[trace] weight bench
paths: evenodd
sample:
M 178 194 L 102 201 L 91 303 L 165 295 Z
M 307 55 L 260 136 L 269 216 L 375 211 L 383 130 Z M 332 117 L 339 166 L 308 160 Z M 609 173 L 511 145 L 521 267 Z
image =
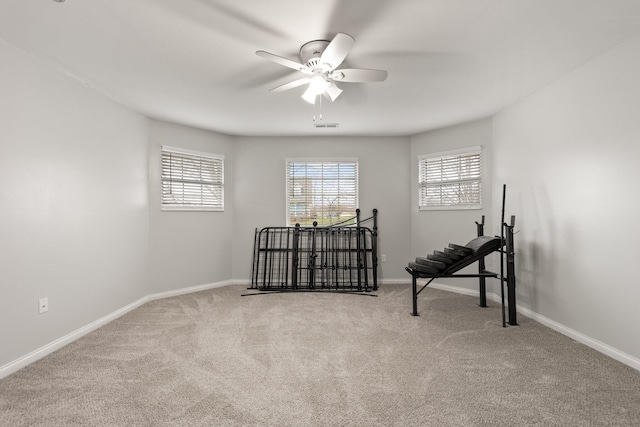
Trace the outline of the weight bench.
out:
M 449 243 L 449 246 L 442 251 L 436 251 L 425 258 L 418 257 L 415 262 L 409 262 L 407 269 L 416 271 L 420 273 L 420 277 L 440 277 L 449 276 L 467 266 L 479 260 L 489 254 L 501 248 L 501 241 L 500 237 L 479 236 L 463 246 Z M 497 273 L 490 273 L 493 277 L 497 277 Z
M 502 286 L 506 281 L 508 289 L 509 325 L 517 325 L 516 314 L 515 289 L 515 275 L 513 243 L 513 232 L 515 217 L 511 217 L 511 225 L 503 224 L 507 233 L 506 239 L 502 237 L 483 236 L 484 219 L 483 215 L 481 224 L 476 222 L 478 229 L 478 236 L 463 246 L 451 243 L 441 251 L 435 251 L 425 257 L 418 257 L 405 268 L 412 276 L 412 282 L 413 316 L 419 316 L 417 308 L 417 297 L 428 285 L 438 278 L 479 278 L 480 306 L 486 307 L 486 278 L 500 278 Z M 499 252 L 501 256 L 501 274 L 485 270 L 484 258 L 494 252 Z M 472 274 L 455 274 L 460 270 L 478 261 L 478 273 Z M 429 278 L 428 282 L 418 291 L 416 281 L 420 278 Z M 507 259 L 507 277 L 505 278 L 503 272 L 503 266 L 504 254 Z M 503 326 L 506 326 L 505 320 L 504 291 L 502 295 Z

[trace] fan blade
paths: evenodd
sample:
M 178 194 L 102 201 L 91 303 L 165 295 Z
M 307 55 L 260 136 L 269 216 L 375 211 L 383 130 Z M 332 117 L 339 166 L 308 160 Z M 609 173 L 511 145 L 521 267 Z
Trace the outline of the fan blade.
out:
M 279 92 L 291 89 L 302 85 L 310 82 L 311 80 L 310 78 L 306 77 L 299 79 L 282 85 L 274 88 L 269 91 L 274 92 Z
M 313 72 L 306 66 L 302 64 L 296 62 L 265 51 L 256 51 L 256 55 L 274 62 L 284 66 L 288 67 L 307 74 L 312 74 Z
M 343 33 L 338 33 L 325 49 L 320 58 L 320 62 L 322 65 L 324 71 L 331 71 L 337 68 L 344 60 L 350 51 L 355 41 L 351 36 Z
M 388 75 L 388 71 L 365 69 L 340 69 L 332 72 L 329 76 L 330 79 L 341 82 L 375 82 L 384 81 Z

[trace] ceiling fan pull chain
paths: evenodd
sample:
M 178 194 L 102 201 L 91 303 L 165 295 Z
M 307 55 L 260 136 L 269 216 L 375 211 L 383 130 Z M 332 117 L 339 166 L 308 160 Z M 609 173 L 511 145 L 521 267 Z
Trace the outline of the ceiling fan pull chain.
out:
M 323 120 L 322 111 L 322 96 L 316 96 L 316 100 L 317 99 L 319 98 L 319 102 L 315 103 L 314 104 L 314 113 L 312 117 L 314 124 L 316 121 L 316 117 L 318 117 L 318 121 L 322 121 Z

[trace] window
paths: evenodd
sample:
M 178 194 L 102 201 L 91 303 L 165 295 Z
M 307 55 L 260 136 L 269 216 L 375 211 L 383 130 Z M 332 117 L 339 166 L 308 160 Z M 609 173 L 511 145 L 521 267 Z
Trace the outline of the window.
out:
M 162 146 L 162 210 L 201 210 L 224 211 L 224 156 L 215 155 L 177 148 Z
M 320 226 L 331 225 L 353 217 L 358 206 L 358 160 L 346 160 L 287 160 L 286 165 L 287 225 L 291 226 L 298 223 L 302 226 L 311 226 L 315 220 Z
M 419 209 L 423 210 L 436 209 L 481 209 L 481 146 L 467 149 L 421 156 L 418 158 L 419 164 Z

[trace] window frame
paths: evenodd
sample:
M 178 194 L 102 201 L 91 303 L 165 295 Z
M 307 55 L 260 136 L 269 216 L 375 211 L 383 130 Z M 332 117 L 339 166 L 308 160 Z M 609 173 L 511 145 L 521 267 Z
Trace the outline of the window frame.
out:
M 225 205 L 224 183 L 225 169 L 225 156 L 223 155 L 176 147 L 163 145 L 161 146 L 160 167 L 160 203 L 162 211 L 196 211 L 223 212 Z M 165 182 L 170 182 L 173 180 L 165 178 L 165 154 L 174 154 L 198 161 L 210 161 L 213 168 L 219 168 L 220 172 L 215 174 L 215 178 L 219 177 L 220 181 L 212 180 L 213 181 L 195 180 L 188 182 L 194 186 L 201 185 L 201 189 L 205 186 L 211 186 L 219 191 L 220 195 L 213 198 L 214 205 L 179 203 L 165 203 Z
M 350 196 L 354 197 L 353 216 L 355 216 L 359 205 L 359 172 L 360 168 L 358 158 L 285 158 L 285 222 L 286 226 L 294 226 L 296 223 L 291 223 L 292 213 L 291 215 L 292 197 L 292 191 L 290 175 L 290 164 L 327 164 L 338 163 L 353 164 L 355 167 L 355 177 L 353 178 L 355 194 Z M 336 221 L 330 221 L 330 224 L 318 224 L 323 226 L 339 223 L 346 218 L 338 217 Z M 301 226 L 311 226 L 311 224 L 301 224 Z
M 484 173 L 483 169 L 482 146 L 474 146 L 464 148 L 440 152 L 418 155 L 418 210 L 422 211 L 445 210 L 475 210 L 482 209 L 482 181 Z M 428 161 L 435 161 L 450 157 L 459 158 L 473 155 L 478 155 L 478 175 L 473 177 L 463 178 L 459 176 L 455 179 L 445 180 L 438 182 L 434 182 L 422 181 L 423 175 L 423 168 L 425 168 Z M 475 183 L 476 181 L 479 187 L 477 193 L 478 203 L 464 204 L 451 204 L 429 205 L 424 204 L 423 189 L 429 186 L 435 186 L 442 187 L 446 185 L 465 183 Z

